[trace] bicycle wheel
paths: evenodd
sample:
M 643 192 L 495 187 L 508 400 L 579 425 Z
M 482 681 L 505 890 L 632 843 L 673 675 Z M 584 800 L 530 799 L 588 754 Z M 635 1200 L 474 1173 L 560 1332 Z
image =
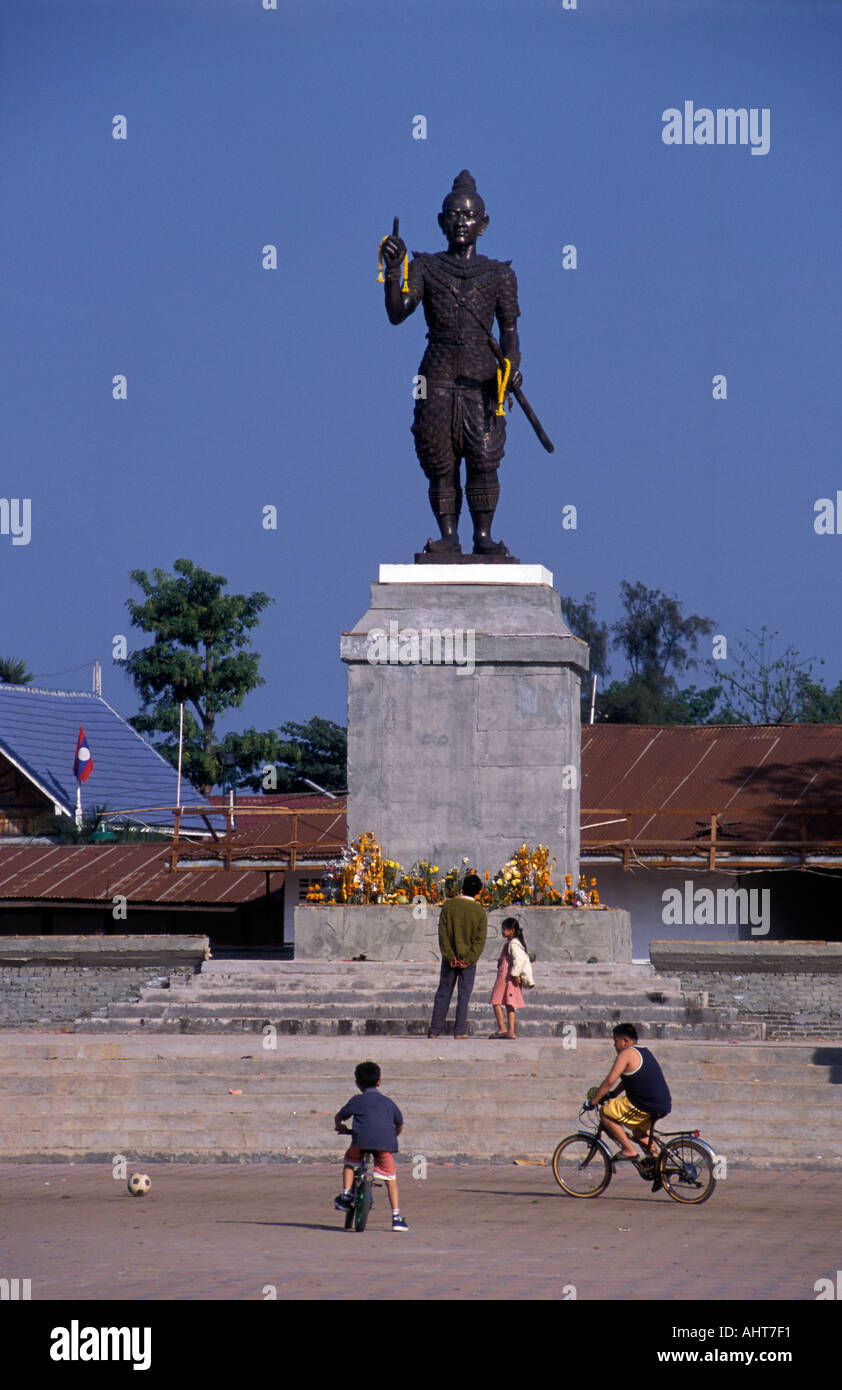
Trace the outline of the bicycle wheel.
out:
M 354 1215 L 354 1229 L 359 1232 L 364 1232 L 373 1200 L 372 1190 L 373 1185 L 371 1176 L 366 1172 L 362 1177 Z
M 555 1179 L 567 1194 L 578 1197 L 595 1197 L 604 1191 L 611 1180 L 612 1166 L 603 1148 L 593 1140 L 579 1134 L 570 1136 L 559 1143 L 552 1157 L 552 1168 Z
M 705 1147 L 690 1137 L 680 1137 L 667 1143 L 662 1150 L 659 1159 L 659 1172 L 664 1188 L 672 1199 L 685 1204 L 699 1204 L 707 1200 L 713 1192 L 716 1184 L 711 1155 Z

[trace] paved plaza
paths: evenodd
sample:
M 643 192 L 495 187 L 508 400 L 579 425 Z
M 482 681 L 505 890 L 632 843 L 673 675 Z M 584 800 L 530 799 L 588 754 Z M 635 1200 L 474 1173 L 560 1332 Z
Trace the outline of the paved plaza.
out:
M 642 1182 L 628 1167 L 618 1172 L 607 1191 L 597 1199 L 575 1200 L 561 1193 L 548 1166 L 428 1164 L 426 1177 L 413 1178 L 412 1157 L 400 1160 L 401 1205 L 411 1230 L 393 1234 L 385 1189 L 378 1188 L 367 1231 L 348 1233 L 331 1203 L 340 1186 L 339 1164 L 145 1165 L 153 1184 L 148 1196 L 133 1199 L 105 1164 L 0 1164 L 0 1276 L 31 1280 L 31 1300 L 448 1300 L 475 1301 L 498 1299 L 711 1302 L 721 1300 L 816 1302 L 816 1281 L 833 1278 L 842 1266 L 842 1172 L 731 1170 L 705 1205 L 684 1208 Z

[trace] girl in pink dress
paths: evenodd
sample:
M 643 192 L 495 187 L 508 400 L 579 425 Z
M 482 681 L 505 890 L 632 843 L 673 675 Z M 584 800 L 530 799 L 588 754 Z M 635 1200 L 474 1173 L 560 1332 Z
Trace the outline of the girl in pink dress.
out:
M 521 927 L 516 918 L 505 918 L 501 927 L 504 944 L 498 960 L 498 973 L 490 1000 L 497 1023 L 497 1032 L 490 1034 L 492 1038 L 515 1039 L 515 1010 L 524 1007 L 520 980 L 525 961 L 528 970 L 529 960 Z M 505 1005 L 509 1025 L 504 1028 L 503 1011 Z

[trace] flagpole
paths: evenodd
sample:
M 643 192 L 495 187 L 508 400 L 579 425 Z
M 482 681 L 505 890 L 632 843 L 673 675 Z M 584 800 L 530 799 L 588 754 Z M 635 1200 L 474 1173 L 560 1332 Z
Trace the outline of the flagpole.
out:
M 84 729 L 80 724 L 73 767 L 73 771 L 77 781 L 77 794 L 76 799 L 75 822 L 77 829 L 81 829 L 82 823 L 81 783 L 89 777 L 93 770 L 93 760 L 84 733 Z
M 179 811 L 181 808 L 181 790 L 182 768 L 183 730 L 183 701 L 180 705 L 179 730 L 178 772 L 177 781 L 177 804 Z

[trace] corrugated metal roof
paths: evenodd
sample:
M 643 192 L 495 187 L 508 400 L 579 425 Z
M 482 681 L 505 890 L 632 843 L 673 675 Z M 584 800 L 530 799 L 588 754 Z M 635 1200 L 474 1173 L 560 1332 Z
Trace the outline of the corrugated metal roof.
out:
M 67 692 L 0 684 L 0 750 L 23 774 L 70 817 L 75 813 L 77 783 L 72 769 L 80 725 L 84 728 L 94 765 L 92 775 L 80 786 L 83 815 L 105 805 L 110 812 L 144 808 L 169 808 L 177 802 L 177 774 L 174 768 L 160 755 L 101 697 L 86 692 Z M 150 810 L 142 818 L 146 824 L 172 827 L 173 818 L 170 810 Z M 201 794 L 182 781 L 182 800 L 205 801 Z
M 332 798 L 316 794 L 294 794 L 237 795 L 234 811 L 238 837 L 258 840 L 266 829 L 282 836 L 289 834 L 289 820 L 297 815 L 299 827 L 308 826 L 315 835 L 337 824 L 341 829 L 341 840 L 344 844 L 346 795 L 342 794 Z M 228 810 L 229 802 L 228 796 L 212 795 L 210 801 L 222 810 Z M 211 822 L 218 834 L 225 829 L 226 821 L 219 815 L 214 815 Z M 199 823 L 196 817 L 191 817 L 190 826 L 191 831 Z M 308 816 L 308 812 L 318 813 Z
M 236 905 L 264 897 L 266 890 L 265 869 L 174 873 L 168 870 L 170 849 L 163 845 L 90 845 L 86 846 L 56 846 L 0 847 L 0 900 L 28 901 L 38 899 L 61 901 L 110 903 L 115 896 L 122 895 L 131 903 L 170 904 Z M 273 872 L 270 882 L 271 889 L 278 889 L 283 881 L 283 873 Z
M 807 817 L 810 840 L 842 839 L 842 725 L 748 726 L 589 726 L 582 730 L 583 847 L 593 852 L 623 842 L 625 822 L 587 829 L 594 821 L 615 819 L 608 811 L 632 814 L 632 842 L 653 841 L 646 853 L 654 853 L 668 841 L 681 840 L 690 848 L 709 835 L 709 814 L 719 812 L 718 852 L 740 853 L 740 841 L 765 841 L 772 854 L 781 840 L 798 840 L 801 812 L 819 809 L 833 814 Z M 120 893 L 131 902 L 229 904 L 251 901 L 265 894 L 264 868 L 168 872 L 170 848 L 164 845 L 92 846 L 0 846 L 0 900 L 109 901 Z M 240 859 L 290 844 L 294 812 L 298 818 L 299 859 L 317 864 L 346 841 L 345 799 L 298 795 L 238 798 L 238 809 L 286 809 L 286 815 L 239 816 L 235 841 Z M 270 886 L 279 888 L 284 876 L 275 869 Z M 308 810 L 330 810 L 330 815 L 307 816 Z M 208 852 L 208 841 L 194 852 L 200 858 Z
M 235 809 L 235 831 L 232 841 L 240 859 L 252 853 L 270 858 L 272 848 L 286 856 L 294 846 L 297 858 L 317 863 L 333 858 L 346 843 L 346 798 L 302 794 L 289 796 L 277 795 L 238 797 Z M 211 821 L 219 839 L 214 845 L 206 841 L 199 847 L 179 851 L 179 859 L 205 859 L 210 854 L 217 854 L 227 834 L 227 822 L 215 814 Z M 227 807 L 227 798 L 213 796 L 214 804 Z M 193 829 L 195 817 L 184 823 L 185 828 Z
M 625 825 L 594 825 L 608 811 L 633 813 L 631 834 L 634 840 L 691 842 L 709 835 L 711 813 L 718 813 L 720 847 L 738 849 L 740 841 L 776 842 L 800 839 L 803 812 L 809 842 L 842 838 L 842 725 L 732 726 L 642 726 L 592 725 L 582 729 L 582 841 L 591 847 L 624 839 Z

